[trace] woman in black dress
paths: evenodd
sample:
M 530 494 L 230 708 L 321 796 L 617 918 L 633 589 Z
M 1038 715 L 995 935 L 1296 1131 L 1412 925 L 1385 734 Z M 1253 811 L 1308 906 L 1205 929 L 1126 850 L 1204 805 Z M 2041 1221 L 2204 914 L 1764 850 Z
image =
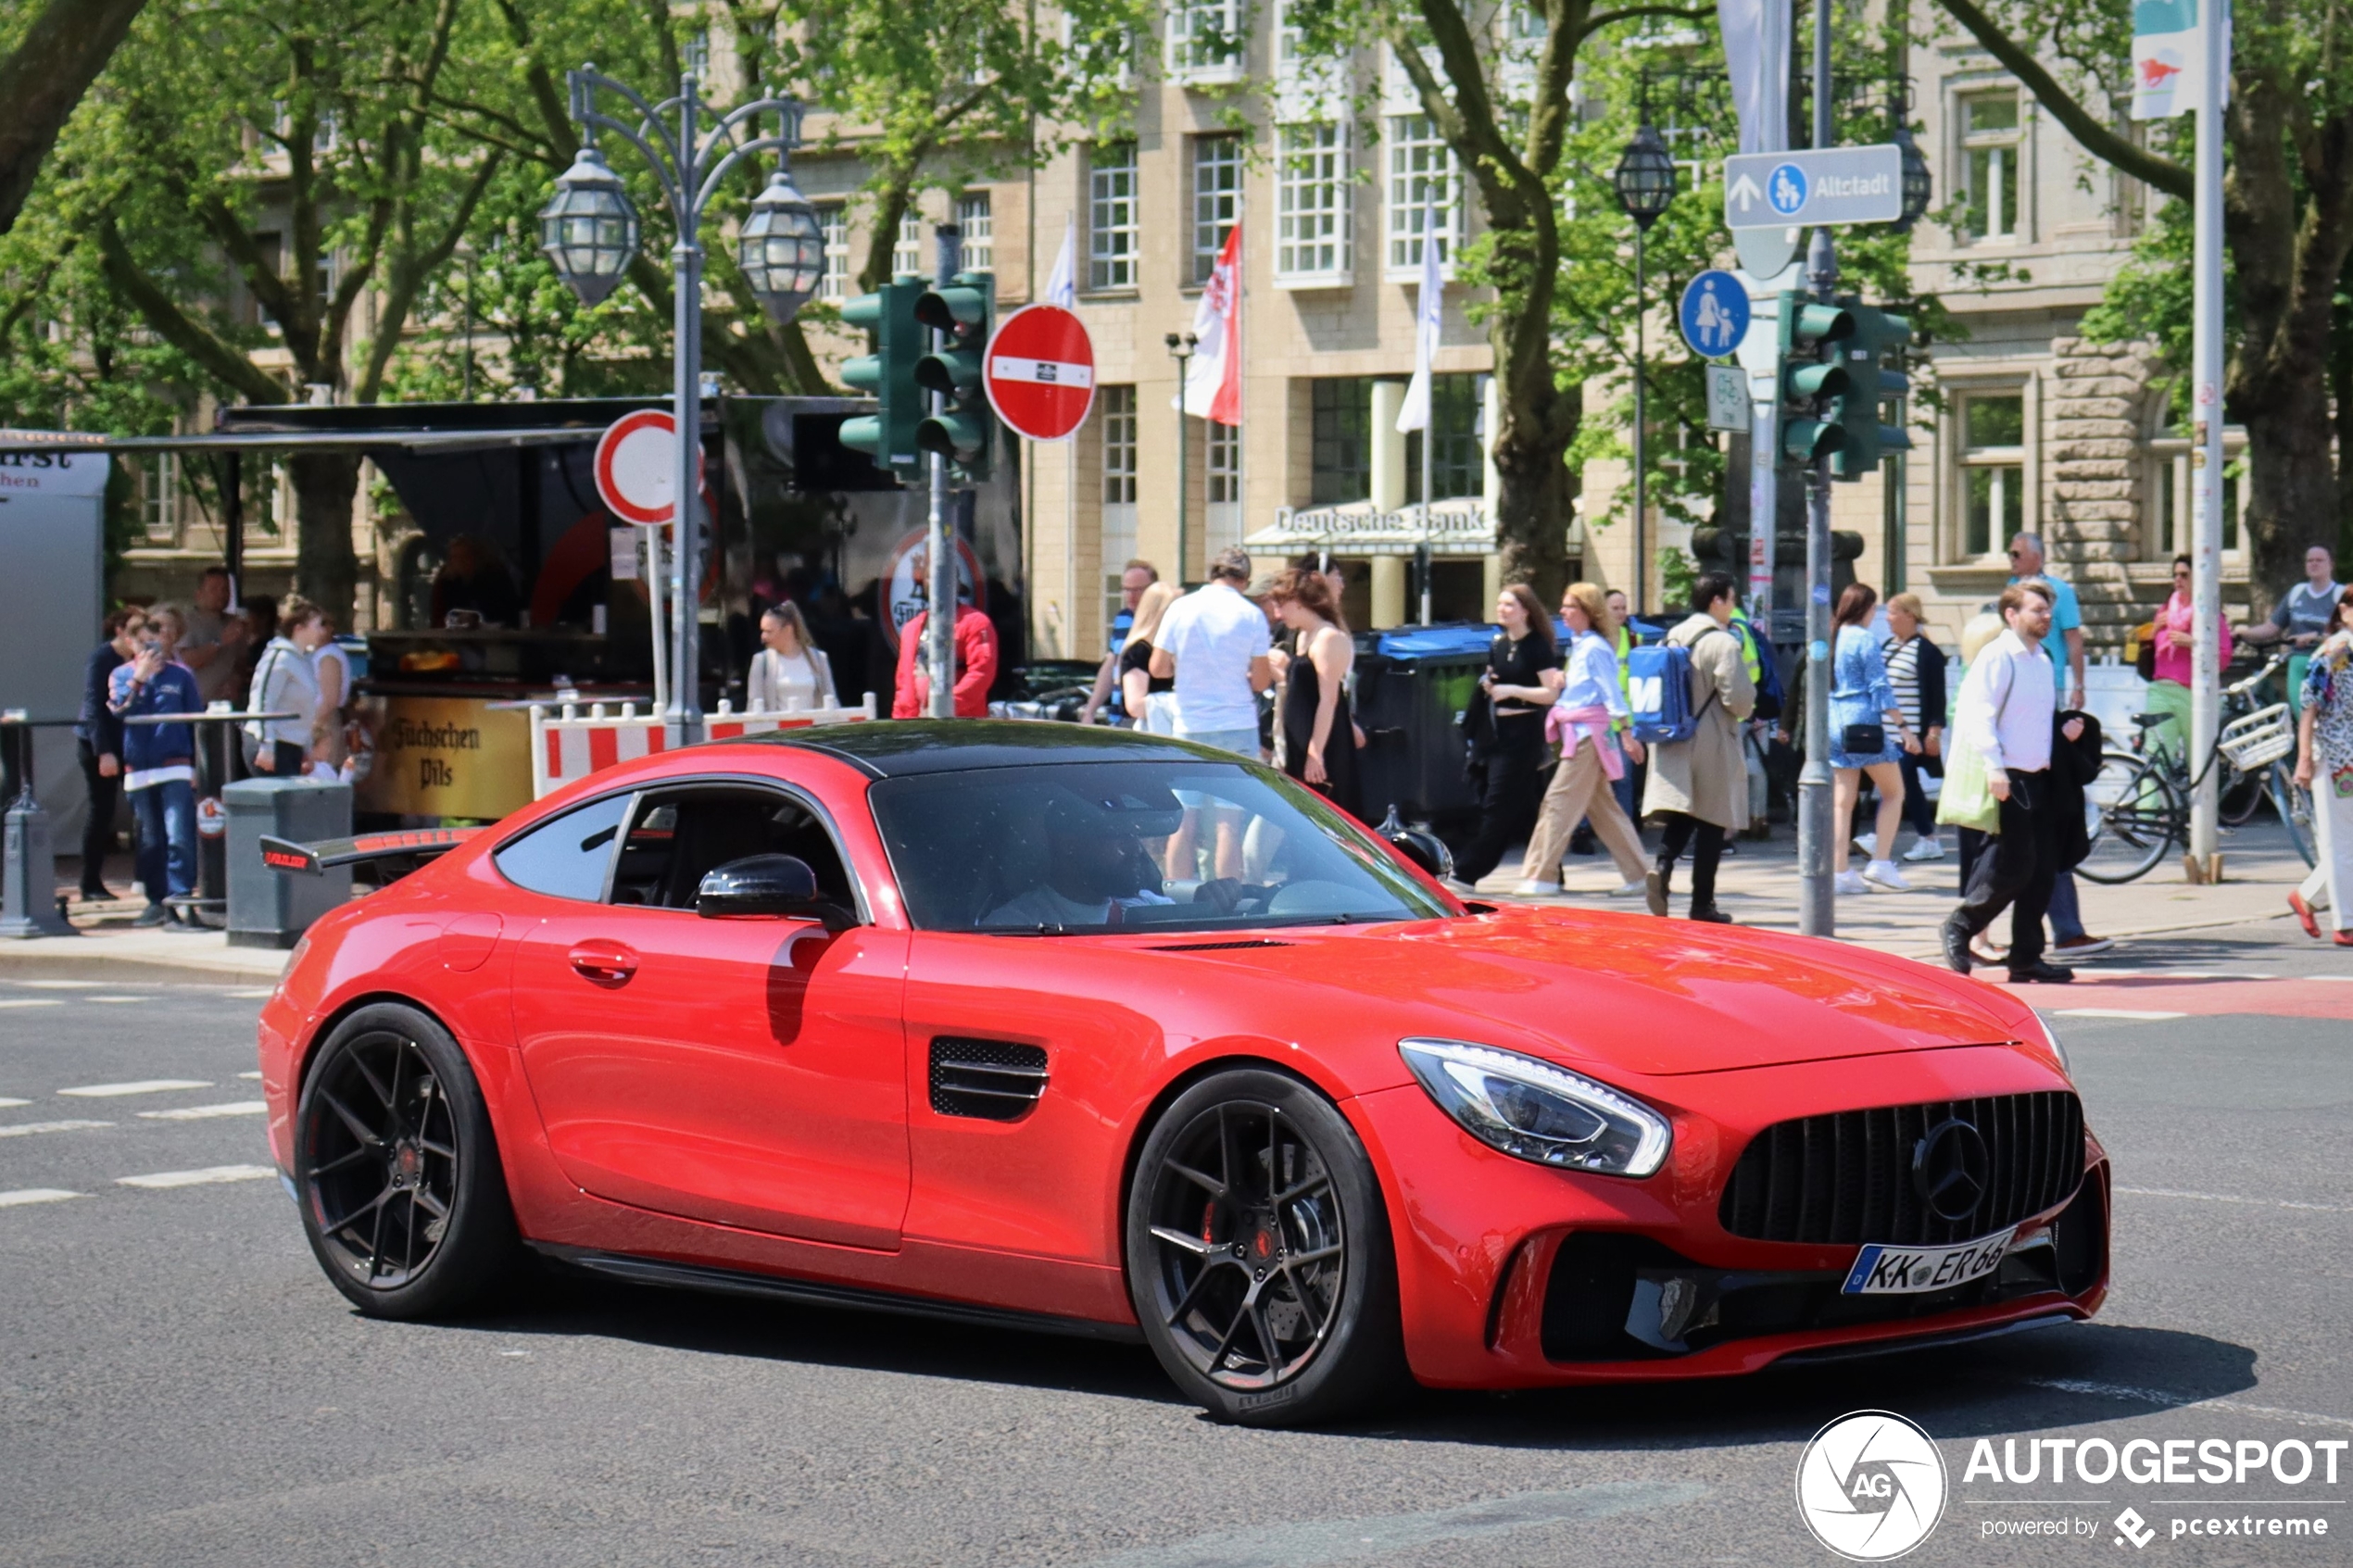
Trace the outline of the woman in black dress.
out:
M 1282 572 L 1269 596 L 1296 637 L 1297 652 L 1289 661 L 1280 714 L 1284 741 L 1284 770 L 1353 815 L 1363 815 L 1354 733 L 1346 684 L 1353 665 L 1353 646 L 1324 573 L 1294 567 Z
M 1474 837 L 1455 858 L 1457 891 L 1467 891 L 1497 867 L 1511 841 L 1532 823 L 1547 752 L 1543 731 L 1546 713 L 1566 682 L 1550 619 L 1529 587 L 1516 583 L 1504 588 L 1496 606 L 1501 629 L 1491 644 L 1487 670 L 1479 681 L 1492 714 L 1493 740 L 1488 747 L 1479 825 Z

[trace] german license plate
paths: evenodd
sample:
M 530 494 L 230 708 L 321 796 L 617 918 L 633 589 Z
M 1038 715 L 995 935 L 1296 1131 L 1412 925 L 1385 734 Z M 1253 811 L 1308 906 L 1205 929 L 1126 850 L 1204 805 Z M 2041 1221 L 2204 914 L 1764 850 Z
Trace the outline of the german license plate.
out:
M 1950 1247 L 1927 1248 L 1883 1244 L 1865 1244 L 1841 1287 L 1841 1294 L 1906 1294 L 1937 1291 L 1969 1283 L 1994 1272 L 2000 1265 L 2015 1233 L 2007 1233 Z

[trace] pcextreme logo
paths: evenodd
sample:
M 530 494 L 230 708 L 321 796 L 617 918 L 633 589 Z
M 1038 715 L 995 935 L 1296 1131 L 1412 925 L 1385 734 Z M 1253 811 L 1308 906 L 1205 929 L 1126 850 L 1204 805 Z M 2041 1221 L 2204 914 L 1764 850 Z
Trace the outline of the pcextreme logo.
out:
M 1925 1431 L 1905 1417 L 1882 1411 L 1864 1411 L 1836 1418 L 1817 1432 L 1801 1455 L 1796 1481 L 1798 1512 L 1816 1537 L 1830 1550 L 1853 1562 L 1879 1562 L 1901 1557 L 1927 1539 L 1942 1517 L 1947 1498 L 1947 1477 L 1943 1457 Z

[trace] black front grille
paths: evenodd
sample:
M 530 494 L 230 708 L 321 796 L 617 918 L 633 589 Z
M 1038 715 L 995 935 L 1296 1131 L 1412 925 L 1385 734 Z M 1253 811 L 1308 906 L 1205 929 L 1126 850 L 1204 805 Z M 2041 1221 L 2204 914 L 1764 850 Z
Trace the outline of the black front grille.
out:
M 1719 1205 L 1720 1223 L 1729 1234 L 1751 1239 L 1827 1245 L 1862 1244 L 1937 1245 L 1985 1236 L 2065 1201 L 2079 1186 L 2083 1168 L 2083 1123 L 2079 1100 L 2070 1091 L 2049 1091 L 1824 1114 L 1778 1123 L 1758 1135 L 1740 1155 Z M 1925 1205 L 1912 1177 L 1915 1151 L 1929 1130 L 1954 1117 L 1974 1126 L 1988 1147 L 1989 1185 L 1976 1210 L 1957 1222 L 1942 1218 Z
M 940 1036 L 931 1042 L 929 1071 L 929 1099 L 932 1110 L 940 1115 L 1003 1121 L 1018 1120 L 1038 1102 L 1048 1084 L 1047 1051 L 1036 1046 L 976 1038 Z

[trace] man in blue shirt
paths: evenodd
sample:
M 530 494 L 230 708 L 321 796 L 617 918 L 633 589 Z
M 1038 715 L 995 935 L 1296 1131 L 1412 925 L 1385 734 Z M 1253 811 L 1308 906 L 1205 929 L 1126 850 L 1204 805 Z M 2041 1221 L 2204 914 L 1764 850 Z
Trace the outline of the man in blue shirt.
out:
M 1098 710 L 1108 710 L 1114 724 L 1126 725 L 1133 717 L 1126 714 L 1118 672 L 1119 661 L 1142 593 L 1159 580 L 1156 567 L 1139 558 L 1127 561 L 1121 577 L 1121 606 L 1107 628 L 1107 652 L 1089 696 L 1082 706 L 1078 722 L 1092 724 Z

